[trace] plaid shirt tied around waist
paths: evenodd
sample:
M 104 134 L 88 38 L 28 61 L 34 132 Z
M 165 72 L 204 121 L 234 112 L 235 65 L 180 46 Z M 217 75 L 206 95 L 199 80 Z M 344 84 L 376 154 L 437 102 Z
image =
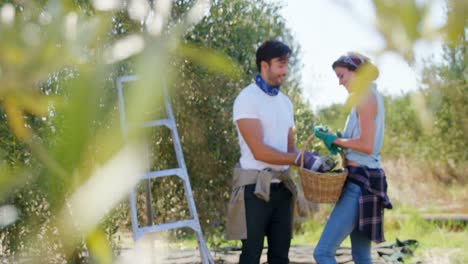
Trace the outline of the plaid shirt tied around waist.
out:
M 384 208 L 388 209 L 392 209 L 392 205 L 387 194 L 387 183 L 384 170 L 380 168 L 370 168 L 363 166 L 346 166 L 349 172 L 347 180 L 360 186 L 361 190 L 361 195 L 359 199 L 359 231 L 363 232 L 371 241 L 378 243 L 385 241 L 384 234 L 383 217 L 384 219 Z

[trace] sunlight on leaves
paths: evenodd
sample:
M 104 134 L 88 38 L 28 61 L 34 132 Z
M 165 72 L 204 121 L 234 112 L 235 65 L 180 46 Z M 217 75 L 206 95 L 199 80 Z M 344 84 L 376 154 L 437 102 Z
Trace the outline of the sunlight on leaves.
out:
M 452 43 L 456 43 L 460 41 L 464 35 L 465 37 L 468 23 L 468 1 L 448 0 L 449 9 L 448 12 L 448 19 L 447 24 L 445 30 L 447 33 L 446 38 Z
M 4 206 L 0 206 L 0 229 L 5 227 L 15 222 L 19 217 L 19 215 L 18 211 L 15 206 L 11 205 L 2 205 Z
M 3 24 L 10 25 L 13 23 L 15 16 L 15 10 L 13 5 L 8 3 L 8 4 L 3 5 L 0 10 L 0 19 Z
M 376 10 L 377 23 L 376 27 L 382 34 L 386 42 L 387 49 L 396 51 L 403 55 L 407 60 L 411 61 L 414 59 L 413 48 L 414 42 L 422 37 L 422 31 L 431 31 L 424 28 L 424 24 L 422 23 L 428 15 L 430 5 L 430 1 L 424 2 L 413 0 L 399 0 L 397 1 L 373 0 Z
M 128 58 L 141 52 L 145 48 L 145 43 L 143 37 L 139 35 L 134 34 L 117 41 L 117 42 L 106 50 L 104 56 L 106 62 L 110 64 L 115 63 Z
M 93 0 L 93 4 L 94 6 L 97 10 L 108 11 L 115 10 L 120 8 L 122 4 L 122 1 L 120 0 Z
M 145 0 L 131 0 L 128 8 L 129 14 L 131 19 L 135 20 L 140 21 L 144 20 L 149 13 L 150 12 L 150 8 L 149 1 Z
M 169 250 L 167 238 L 163 237 L 160 233 L 155 233 L 146 235 L 141 239 L 136 242 L 134 247 L 123 254 L 117 259 L 116 264 L 125 264 L 140 263 L 145 264 L 158 263 L 162 263 L 166 260 L 169 255 Z
M 356 105 L 359 105 L 362 101 L 367 96 L 369 91 L 369 87 L 376 77 L 375 68 L 367 64 L 362 64 L 356 72 L 352 81 L 350 84 L 350 91 L 352 91 L 346 103 L 346 107 L 349 109 Z
M 187 20 L 188 24 L 192 24 L 190 25 L 196 24 L 201 21 L 201 20 L 207 13 L 211 5 L 211 1 L 209 0 L 198 0 L 192 8 L 187 15 Z
M 126 146 L 109 161 L 101 167 L 97 168 L 87 182 L 80 186 L 78 190 L 72 194 L 68 201 L 68 207 L 72 214 L 68 214 L 68 209 L 64 208 L 62 214 L 62 225 L 68 226 L 73 224 L 77 226 L 80 231 L 86 233 L 90 231 L 115 204 L 125 197 L 143 175 L 146 170 L 144 160 L 141 156 L 142 152 L 137 146 Z
M 448 11 L 445 25 L 439 28 L 431 25 L 429 14 L 430 9 L 435 1 L 421 1 L 413 0 L 409 1 L 403 0 L 394 1 L 378 0 L 373 0 L 377 18 L 376 27 L 385 39 L 386 46 L 385 50 L 397 52 L 410 62 L 414 62 L 414 44 L 420 40 L 431 40 L 441 36 L 453 44 L 461 42 L 466 34 L 466 27 L 468 23 L 468 2 L 460 0 L 452 0 L 446 1 Z
M 49 107 L 55 104 L 56 100 L 59 99 L 52 96 L 44 96 L 35 91 L 16 90 L 4 96 L 6 97 L 14 98 L 14 99 L 18 106 L 22 111 L 30 113 L 36 116 L 46 116 L 49 112 Z
M 89 249 L 91 255 L 95 257 L 96 261 L 103 264 L 108 264 L 112 263 L 113 256 L 112 255 L 112 250 L 106 237 L 104 233 L 100 229 L 95 229 L 89 233 L 86 237 L 86 244 Z
M 228 57 L 225 55 L 217 51 L 208 49 L 203 47 L 199 47 L 188 44 L 180 44 L 176 52 L 180 57 L 185 58 L 195 63 L 204 67 L 208 70 L 212 72 L 220 73 L 233 78 L 239 74 L 239 66 Z
M 170 0 L 160 0 L 155 2 L 155 5 L 154 10 L 151 11 L 150 14 L 145 22 L 149 34 L 150 34 L 154 36 L 158 36 L 161 34 L 169 16 L 172 8 L 172 4 Z
M 65 22 L 64 27 L 66 39 L 69 41 L 73 41 L 75 40 L 77 36 L 77 32 L 78 16 L 75 12 L 71 12 L 65 16 Z
M 5 98 L 3 103 L 8 120 L 9 125 L 17 137 L 23 140 L 30 138 L 31 132 L 26 125 L 20 106 L 16 98 L 12 97 L 7 97 L 9 98 Z

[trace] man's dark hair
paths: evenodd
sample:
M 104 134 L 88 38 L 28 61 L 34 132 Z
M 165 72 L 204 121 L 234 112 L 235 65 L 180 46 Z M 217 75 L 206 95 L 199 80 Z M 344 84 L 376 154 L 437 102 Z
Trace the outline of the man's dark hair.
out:
M 265 61 L 270 64 L 271 60 L 275 58 L 286 59 L 288 58 L 291 53 L 291 49 L 285 44 L 279 41 L 275 40 L 268 40 L 263 43 L 257 50 L 256 55 L 256 62 L 259 73 L 261 70 L 261 66 L 260 68 L 261 61 Z

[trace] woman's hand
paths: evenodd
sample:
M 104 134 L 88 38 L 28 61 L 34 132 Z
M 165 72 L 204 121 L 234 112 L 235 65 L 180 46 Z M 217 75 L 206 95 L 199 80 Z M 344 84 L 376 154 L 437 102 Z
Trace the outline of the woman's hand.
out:
M 342 149 L 333 142 L 338 138 L 338 136 L 332 133 L 330 133 L 328 127 L 326 126 L 320 125 L 322 126 L 315 126 L 314 129 L 314 135 L 318 138 L 322 140 L 325 144 L 328 150 L 334 155 L 338 154 Z

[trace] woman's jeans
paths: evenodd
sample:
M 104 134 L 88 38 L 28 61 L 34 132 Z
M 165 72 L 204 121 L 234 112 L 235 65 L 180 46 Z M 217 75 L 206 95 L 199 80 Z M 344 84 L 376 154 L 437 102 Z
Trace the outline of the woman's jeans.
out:
M 356 264 L 371 264 L 371 242 L 365 235 L 358 231 L 359 198 L 361 191 L 359 186 L 353 183 L 347 182 L 339 200 L 335 206 L 325 227 L 318 243 L 314 251 L 314 258 L 318 264 L 333 264 L 337 263 L 335 259 L 335 253 L 340 245 L 348 235 L 350 235 L 352 247 L 352 253 L 353 259 Z

